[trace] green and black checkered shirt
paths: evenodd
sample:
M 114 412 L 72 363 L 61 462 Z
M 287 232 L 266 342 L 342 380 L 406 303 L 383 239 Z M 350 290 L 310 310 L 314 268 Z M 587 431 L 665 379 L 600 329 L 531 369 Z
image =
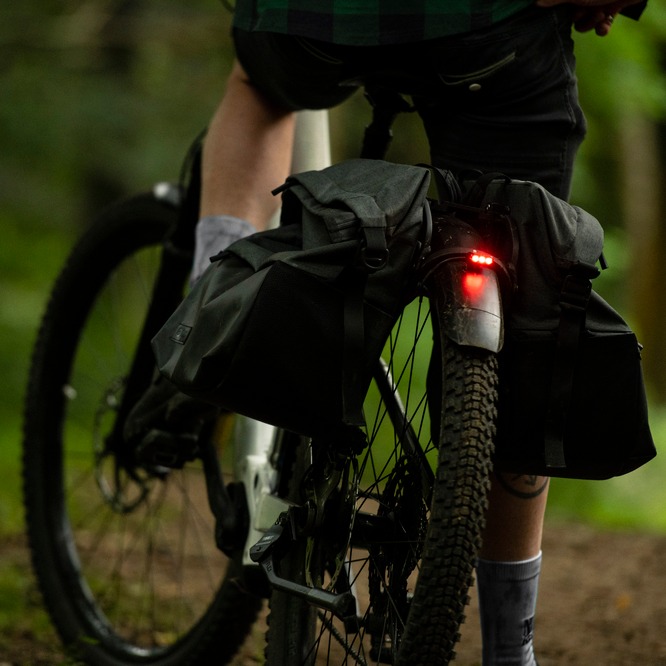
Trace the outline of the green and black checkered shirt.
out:
M 416 42 L 438 37 L 463 33 L 488 26 L 508 17 L 533 3 L 534 0 L 237 0 L 234 21 L 236 27 L 250 31 L 265 31 L 297 35 L 334 43 L 356 45 L 372 45 Z

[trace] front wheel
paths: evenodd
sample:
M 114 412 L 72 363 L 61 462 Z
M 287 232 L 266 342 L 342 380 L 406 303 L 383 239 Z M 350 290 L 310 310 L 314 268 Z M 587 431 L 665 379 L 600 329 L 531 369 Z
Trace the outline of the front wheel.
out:
M 271 598 L 267 651 L 267 664 L 370 664 L 389 663 L 415 666 L 448 663 L 453 659 L 484 526 L 494 435 L 497 392 L 497 358 L 490 353 L 456 345 L 440 333 L 436 315 L 432 328 L 425 301 L 410 308 L 396 330 L 404 341 L 392 339 L 386 351 L 387 365 L 378 373 L 366 405 L 368 447 L 358 457 L 338 466 L 339 481 L 334 489 L 329 488 L 335 463 L 313 443 L 299 447 L 295 470 L 288 495 L 296 504 L 319 502 L 326 515 L 321 525 L 303 530 L 281 561 L 281 574 L 303 585 L 322 588 L 338 594 L 351 593 L 356 601 L 356 617 L 343 620 L 290 594 L 276 591 Z M 429 381 L 430 409 L 425 398 L 430 330 L 435 338 Z M 329 497 L 324 504 L 316 487 L 317 474 Z M 417 353 L 427 339 L 421 359 Z
M 177 210 L 147 194 L 118 205 L 104 213 L 75 247 L 52 292 L 35 347 L 25 409 L 23 479 L 29 541 L 36 575 L 47 607 L 64 644 L 77 662 L 100 666 L 212 664 L 228 663 L 249 631 L 262 601 L 244 590 L 238 579 L 238 570 L 214 545 L 214 520 L 207 502 L 205 475 L 198 460 L 177 470 L 141 465 L 122 443 L 122 412 L 131 383 L 136 395 L 149 384 L 155 364 L 149 351 L 150 327 L 146 323 L 150 306 L 169 309 L 180 300 L 190 263 L 185 259 L 179 271 L 169 270 L 168 289 L 153 293 L 163 261 L 164 239 L 176 220 Z

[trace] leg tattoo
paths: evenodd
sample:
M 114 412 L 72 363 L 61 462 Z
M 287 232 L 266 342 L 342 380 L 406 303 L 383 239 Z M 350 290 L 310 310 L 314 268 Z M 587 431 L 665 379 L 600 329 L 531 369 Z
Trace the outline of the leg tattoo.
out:
M 512 495 L 518 498 L 527 500 L 536 498 L 540 495 L 547 489 L 549 481 L 548 477 L 534 475 L 514 474 L 496 472 L 496 477 L 503 488 Z

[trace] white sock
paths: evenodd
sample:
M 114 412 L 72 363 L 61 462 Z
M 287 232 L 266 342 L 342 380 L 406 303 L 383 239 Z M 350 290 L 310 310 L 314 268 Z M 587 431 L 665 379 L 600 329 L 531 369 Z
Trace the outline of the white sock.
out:
M 210 264 L 210 258 L 225 249 L 234 242 L 257 231 L 249 222 L 242 219 L 225 215 L 216 215 L 201 218 L 196 226 L 195 237 L 195 248 L 193 266 L 191 276 L 191 283 L 196 282 Z
M 541 553 L 536 557 L 529 560 L 517 562 L 496 562 L 479 559 L 476 572 L 480 612 L 483 652 L 483 666 L 537 666 L 533 648 L 533 634 L 541 560 Z

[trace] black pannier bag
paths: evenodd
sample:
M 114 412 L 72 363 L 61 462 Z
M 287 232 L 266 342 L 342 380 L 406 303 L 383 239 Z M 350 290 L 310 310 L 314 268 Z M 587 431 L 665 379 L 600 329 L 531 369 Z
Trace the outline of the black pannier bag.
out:
M 510 472 L 574 478 L 603 479 L 631 472 L 657 455 L 649 428 L 647 405 L 641 365 L 641 346 L 623 318 L 591 288 L 591 280 L 599 274 L 596 264 L 602 261 L 603 231 L 598 221 L 583 210 L 560 200 L 535 183 L 482 177 L 469 190 L 467 199 L 482 207 L 492 203 L 505 205 L 515 225 L 518 240 L 517 287 L 508 309 L 504 347 L 500 355 L 500 394 L 496 448 L 496 468 Z
M 415 292 L 414 264 L 427 242 L 429 209 L 426 199 L 431 175 L 428 169 L 360 159 L 290 177 L 282 189 L 281 227 L 238 240 L 216 258 L 152 342 L 159 370 L 185 393 L 229 410 L 306 435 L 333 436 L 343 427 L 364 425 L 362 405 L 383 347 L 398 316 Z
M 428 169 L 371 160 L 351 160 L 324 170 L 291 176 L 283 193 L 282 227 L 241 239 L 218 257 L 152 341 L 159 370 L 185 393 L 250 417 L 308 435 L 334 435 L 342 427 L 363 425 L 362 403 L 379 356 L 396 318 L 417 290 L 414 268 L 429 242 Z M 628 473 L 654 457 L 655 451 L 649 428 L 638 341 L 623 319 L 590 288 L 603 245 L 603 232 L 596 218 L 558 199 L 536 184 L 485 175 L 468 188 L 465 203 L 482 211 L 507 209 L 515 226 L 518 246 L 516 266 L 518 287 L 508 305 L 504 348 L 500 354 L 500 394 L 496 454 L 496 468 L 517 473 L 597 479 Z M 450 173 L 439 173 L 440 197 L 445 199 Z

